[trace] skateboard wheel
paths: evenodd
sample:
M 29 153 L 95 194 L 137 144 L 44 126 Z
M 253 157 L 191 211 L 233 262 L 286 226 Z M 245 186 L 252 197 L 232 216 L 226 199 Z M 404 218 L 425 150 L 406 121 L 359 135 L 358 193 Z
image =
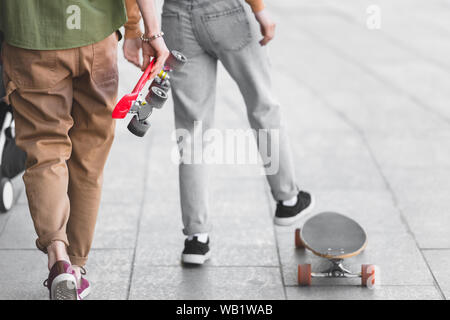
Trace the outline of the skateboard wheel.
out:
M 2 178 L 0 181 L 0 212 L 4 213 L 10 210 L 12 207 L 14 200 L 14 190 L 13 186 L 11 182 L 8 178 Z
M 136 114 L 130 122 L 127 127 L 130 132 L 139 137 L 143 137 L 146 133 L 150 127 L 150 123 L 144 120 L 140 122 Z
M 150 88 L 155 87 L 159 88 L 165 92 L 166 92 L 167 94 L 171 87 L 170 86 L 170 82 L 168 81 L 163 81 L 162 83 L 158 83 L 155 81 L 153 81 L 150 87 Z
M 301 238 L 301 229 L 299 228 L 298 227 L 295 231 L 295 244 L 296 248 L 305 248 L 304 244 Z
M 310 286 L 311 284 L 311 264 L 299 264 L 298 267 L 298 284 L 302 286 Z
M 166 101 L 168 97 L 167 93 L 162 89 L 156 86 L 152 86 L 146 98 L 146 102 L 151 106 L 160 109 Z
M 166 61 L 165 65 L 170 69 L 175 71 L 180 69 L 184 66 L 187 61 L 187 59 L 181 52 L 174 50 L 172 50 L 171 53 Z
M 144 120 L 145 120 L 152 114 L 153 108 L 148 104 L 147 104 L 140 107 L 137 112 L 138 118 L 141 122 Z
M 367 264 L 363 264 L 361 267 L 361 283 L 363 287 L 375 286 L 376 282 L 376 275 L 375 273 L 376 267 L 375 265 Z

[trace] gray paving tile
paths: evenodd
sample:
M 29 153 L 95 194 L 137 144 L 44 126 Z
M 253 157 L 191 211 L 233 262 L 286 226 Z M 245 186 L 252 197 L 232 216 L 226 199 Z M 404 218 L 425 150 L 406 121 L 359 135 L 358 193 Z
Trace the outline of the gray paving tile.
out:
M 357 120 L 359 125 L 366 130 L 376 129 L 391 132 L 400 129 L 414 130 L 435 128 L 443 123 L 423 110 L 420 106 L 415 105 L 414 102 L 371 77 L 358 67 L 348 61 L 336 56 L 335 52 L 326 46 L 324 51 L 319 41 L 312 41 L 316 36 L 305 37 L 305 33 L 290 33 L 286 23 L 286 32 L 280 30 L 278 37 L 286 43 L 295 43 L 302 46 L 302 53 L 303 59 L 293 59 L 290 55 L 293 49 L 284 48 L 276 52 L 280 58 L 277 66 L 283 68 L 283 60 L 289 60 L 294 67 L 303 71 L 301 79 L 295 73 L 297 81 L 306 81 L 313 89 L 317 91 L 317 95 L 326 100 L 350 119 Z M 339 36 L 329 37 L 337 30 L 341 30 L 342 25 L 347 23 L 337 18 L 330 18 L 334 27 L 324 22 L 321 15 L 299 20 L 297 15 L 292 14 L 290 24 L 298 22 L 304 30 L 313 30 L 317 32 L 322 26 L 321 37 L 327 41 L 334 39 L 340 39 L 345 33 L 339 32 Z M 371 54 L 359 54 L 359 48 L 361 43 L 367 44 L 367 38 L 363 28 L 355 28 L 354 32 L 359 34 L 357 41 L 365 37 L 364 42 L 358 43 L 349 43 L 346 39 L 340 42 L 340 47 L 344 46 L 346 51 L 351 50 L 353 55 L 358 55 L 367 63 L 377 59 L 367 59 L 374 54 L 378 54 L 389 69 L 390 65 L 386 60 L 384 50 L 371 49 L 370 45 L 378 47 L 384 45 L 371 40 L 369 46 L 365 45 L 361 48 Z M 344 81 L 336 81 L 336 79 L 342 79 L 341 74 L 346 74 Z M 320 65 L 309 63 L 309 61 L 320 61 Z M 404 80 L 405 73 L 397 71 Z M 323 72 L 317 73 L 319 67 Z M 405 68 L 410 68 L 408 64 Z
M 93 248 L 133 248 L 135 244 L 137 233 L 138 223 L 138 219 L 140 211 L 140 204 L 113 204 L 103 203 L 100 208 L 97 223 L 93 244 Z
M 11 216 L 10 214 L 6 213 L 0 213 L 0 236 L 1 238 L 2 230 L 3 232 L 5 226 L 7 223 L 7 222 Z
M 144 172 L 144 168 L 147 163 L 147 147 L 148 141 L 133 136 L 128 132 L 117 135 L 105 168 L 104 177 L 104 183 L 102 197 L 102 202 L 125 203 L 132 203 L 139 202 L 143 195 L 143 188 L 145 179 Z
M 330 190 L 339 189 L 363 189 L 367 190 L 376 189 L 383 189 L 385 186 L 381 178 L 375 170 L 374 164 L 368 161 L 362 161 L 356 153 L 354 158 L 350 156 L 346 159 L 333 158 L 331 155 L 327 157 L 314 157 L 305 155 L 296 162 L 296 171 L 301 188 L 310 189 L 326 189 Z
M 9 216 L 7 222 L 4 226 L 3 231 L 0 236 L 0 248 L 15 249 L 21 249 L 26 248 L 31 249 L 35 249 L 35 241 L 37 237 L 34 228 L 31 216 L 29 212 L 28 205 L 24 204 L 17 204 L 6 214 Z
M 417 167 L 412 168 L 402 167 L 384 167 L 383 168 L 384 173 L 387 177 L 395 192 L 401 196 L 408 195 L 411 190 L 428 192 L 430 191 L 437 192 L 450 189 L 450 176 L 449 169 L 446 167 L 437 166 Z
M 434 286 L 383 286 L 372 290 L 358 286 L 313 286 L 311 287 L 290 287 L 286 288 L 288 299 L 293 300 L 439 300 L 441 298 L 437 290 Z
M 413 3 L 410 1 L 397 1 L 394 3 L 389 3 L 389 11 L 394 14 L 383 17 L 383 24 L 381 36 L 401 46 L 405 46 L 410 49 L 411 53 L 421 57 L 423 61 L 432 62 L 428 60 L 436 60 L 443 64 L 447 63 L 445 56 L 450 50 L 447 44 L 439 40 L 448 34 L 449 28 L 447 21 L 443 19 L 443 16 L 439 9 L 440 1 L 431 1 L 424 5 L 417 1 Z M 360 14 L 361 10 L 368 6 L 368 2 L 359 1 L 359 6 L 354 3 L 347 3 L 347 5 L 334 5 L 335 9 L 340 11 L 353 18 L 356 24 L 365 25 L 365 16 Z M 395 14 L 395 12 L 402 12 L 402 6 L 405 4 L 410 6 L 410 14 L 406 15 Z M 380 4 L 382 8 L 387 8 L 387 2 L 382 1 Z
M 149 267 L 144 264 L 136 265 L 131 290 L 131 299 L 193 299 L 197 300 L 210 299 L 285 299 L 280 276 L 280 272 L 278 268 L 265 268 L 243 267 L 239 268 L 217 267 L 192 268 L 172 267 Z
M 92 286 L 92 292 L 88 299 L 91 300 L 122 300 L 127 298 L 128 291 L 129 277 L 131 270 L 131 266 L 133 254 L 133 250 L 124 249 L 116 250 L 94 250 L 91 251 L 87 266 L 87 277 Z
M 48 275 L 47 262 L 46 256 L 37 250 L 0 250 L 0 282 L 2 290 L 0 290 L 0 300 L 43 300 L 48 299 L 48 290 L 42 284 Z
M 20 205 L 21 204 L 26 203 L 26 201 L 24 202 L 25 193 L 24 186 L 22 178 L 22 175 L 20 175 L 11 180 L 11 181 L 13 185 L 14 193 L 14 206 Z M 12 212 L 2 213 L 0 211 L 0 237 L 8 221 L 12 215 L 10 213 Z M 14 210 L 11 211 L 14 212 Z
M 370 143 L 378 159 L 382 165 L 396 168 L 401 167 L 401 168 L 434 167 L 450 167 L 449 159 L 450 157 L 450 148 L 445 148 L 446 142 L 450 140 L 450 126 L 448 132 L 442 131 L 438 132 L 436 131 L 431 135 L 424 138 L 412 137 L 383 137 L 370 139 Z
M 298 173 L 300 184 L 319 189 L 383 189 L 385 186 L 373 163 L 367 148 L 364 144 L 361 138 L 354 133 L 334 132 L 309 132 L 296 139 L 291 138 L 291 144 L 296 155 L 296 169 Z
M 432 190 L 407 190 L 399 195 L 399 204 L 413 233 L 416 240 L 421 248 L 450 248 L 450 236 L 448 230 L 450 230 L 450 212 L 447 205 L 448 199 L 448 192 L 444 189 L 439 191 L 431 189 Z
M 424 250 L 423 252 L 436 280 L 446 299 L 450 299 L 450 276 L 448 272 L 448 267 L 450 264 L 450 250 Z
M 273 87 L 281 104 L 283 113 L 283 120 L 290 134 L 291 139 L 303 139 L 305 134 L 314 134 L 335 132 L 342 133 L 353 133 L 352 129 L 338 116 L 325 108 L 321 99 L 312 93 L 310 89 L 306 87 L 288 72 L 283 72 L 276 75 L 277 81 L 273 82 Z M 308 115 L 306 116 L 297 116 L 299 115 Z
M 372 37 L 367 37 L 367 29 L 363 28 L 356 28 L 354 25 L 339 17 L 329 19 L 325 25 L 317 16 L 310 19 L 303 19 L 299 20 L 307 28 L 322 36 L 324 41 L 346 55 L 351 59 L 365 65 L 378 75 L 381 75 L 380 81 L 385 81 L 389 83 L 393 83 L 394 89 L 400 88 L 407 93 L 424 101 L 428 101 L 431 95 L 434 99 L 431 107 L 446 115 L 448 117 L 450 114 L 445 106 L 445 102 L 448 98 L 444 85 L 448 79 L 448 74 L 441 67 L 423 61 L 409 49 L 401 47 L 394 41 L 390 41 L 383 37 L 381 33 L 374 33 Z M 332 30 L 333 26 L 341 32 L 334 37 L 330 37 L 328 33 Z M 385 52 L 389 52 L 390 61 L 396 61 L 396 63 L 388 63 L 386 60 Z M 349 32 L 352 32 L 352 37 L 343 36 Z M 375 49 L 380 46 L 384 47 L 382 51 Z M 411 80 L 407 82 L 404 81 L 405 77 Z

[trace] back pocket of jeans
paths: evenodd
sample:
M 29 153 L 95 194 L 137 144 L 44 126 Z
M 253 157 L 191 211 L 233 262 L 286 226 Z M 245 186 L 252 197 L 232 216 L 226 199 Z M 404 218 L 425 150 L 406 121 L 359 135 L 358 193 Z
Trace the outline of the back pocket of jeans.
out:
M 247 16 L 243 7 L 239 7 L 218 13 L 204 15 L 202 18 L 204 24 L 212 42 L 218 47 L 223 50 L 240 50 L 248 44 L 252 38 L 250 26 Z
M 183 51 L 182 35 L 182 31 L 180 17 L 179 13 L 166 11 L 162 13 L 162 19 L 161 26 L 163 33 L 164 31 L 164 36 L 167 47 L 171 50 Z

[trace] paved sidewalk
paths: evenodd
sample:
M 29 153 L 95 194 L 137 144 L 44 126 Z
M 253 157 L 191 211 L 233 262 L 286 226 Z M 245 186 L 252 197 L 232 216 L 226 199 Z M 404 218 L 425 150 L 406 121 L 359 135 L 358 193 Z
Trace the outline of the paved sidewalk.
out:
M 364 253 L 347 261 L 358 271 L 360 263 L 378 264 L 382 271 L 382 286 L 376 290 L 362 289 L 355 280 L 318 281 L 310 289 L 296 286 L 297 263 L 321 263 L 317 257 L 294 249 L 293 227 L 274 227 L 272 221 L 274 206 L 267 184 L 256 168 L 233 166 L 219 166 L 211 179 L 212 260 L 199 269 L 182 267 L 179 261 L 183 240 L 178 191 L 177 167 L 171 163 L 173 119 L 172 101 L 152 115 L 152 127 L 144 140 L 133 136 L 126 129 L 127 121 L 118 121 L 117 137 L 106 169 L 104 194 L 92 253 L 87 268 L 94 288 L 91 299 L 404 299 L 441 299 L 450 297 L 450 276 L 446 269 L 450 263 L 450 213 L 447 205 L 450 191 L 450 107 L 450 60 L 448 0 L 349 0 L 344 2 L 331 0 L 268 0 L 268 6 L 278 22 L 277 37 L 269 49 L 273 67 L 273 85 L 282 104 L 293 147 L 300 186 L 314 193 L 317 201 L 316 212 L 330 210 L 343 212 L 359 221 L 369 233 L 369 244 Z M 34 248 L 35 234 L 23 193 L 16 208 L 0 217 L 0 299 L 47 299 L 47 290 L 39 285 L 46 277 L 46 257 Z M 219 74 L 216 113 L 217 128 L 248 127 L 243 101 L 232 79 L 220 67 Z M 138 78 L 137 70 L 120 58 L 121 93 L 128 91 Z M 366 28 L 366 8 L 372 4 L 380 5 L 383 25 L 379 31 Z

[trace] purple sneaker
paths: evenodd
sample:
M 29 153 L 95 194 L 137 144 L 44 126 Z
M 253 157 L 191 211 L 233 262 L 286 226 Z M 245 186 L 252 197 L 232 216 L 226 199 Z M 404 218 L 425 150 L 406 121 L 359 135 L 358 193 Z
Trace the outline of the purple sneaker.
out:
M 90 284 L 88 280 L 82 277 L 81 276 L 80 284 L 78 290 L 77 290 L 80 301 L 81 300 L 85 299 L 90 293 L 91 291 Z
M 49 273 L 48 279 L 44 282 L 44 286 L 46 286 L 49 290 L 50 300 L 77 300 L 78 298 L 75 273 L 72 268 L 71 264 L 65 261 L 57 261 L 52 267 Z

